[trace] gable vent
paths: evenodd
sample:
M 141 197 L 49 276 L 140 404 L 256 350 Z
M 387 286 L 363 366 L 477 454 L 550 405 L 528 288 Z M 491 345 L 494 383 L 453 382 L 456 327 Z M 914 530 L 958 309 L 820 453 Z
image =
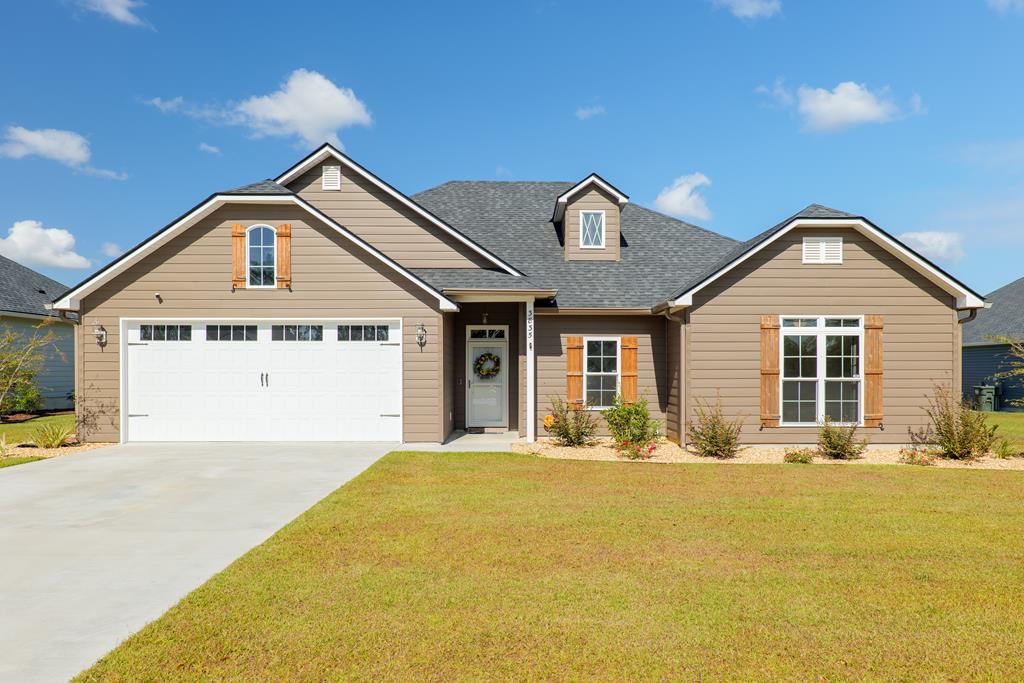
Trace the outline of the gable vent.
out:
M 336 191 L 341 190 L 341 169 L 340 165 L 324 165 L 322 169 L 322 189 L 326 191 Z
M 843 248 L 842 237 L 803 237 L 803 255 L 802 260 L 804 264 L 841 264 L 843 260 Z

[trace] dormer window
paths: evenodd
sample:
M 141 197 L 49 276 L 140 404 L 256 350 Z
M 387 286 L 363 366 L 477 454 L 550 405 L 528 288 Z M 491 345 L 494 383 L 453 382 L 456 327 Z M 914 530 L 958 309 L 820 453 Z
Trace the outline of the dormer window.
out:
M 580 244 L 581 248 L 604 248 L 605 244 L 605 211 L 580 211 Z
M 322 190 L 327 191 L 340 191 L 342 179 L 341 169 L 341 165 L 324 165 L 322 168 Z

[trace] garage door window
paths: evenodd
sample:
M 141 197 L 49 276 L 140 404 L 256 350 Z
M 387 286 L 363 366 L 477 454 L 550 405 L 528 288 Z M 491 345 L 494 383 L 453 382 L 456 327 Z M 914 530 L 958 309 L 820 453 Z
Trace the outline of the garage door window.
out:
M 338 341 L 388 341 L 389 337 L 389 325 L 339 325 L 337 329 L 338 335 Z
M 257 325 L 207 325 L 206 328 L 207 341 L 244 341 L 253 342 L 257 341 Z
M 140 341 L 191 341 L 191 325 L 140 325 Z
M 323 341 L 323 325 L 306 325 L 299 324 L 295 325 L 272 325 L 272 341 L 279 341 L 318 342 Z

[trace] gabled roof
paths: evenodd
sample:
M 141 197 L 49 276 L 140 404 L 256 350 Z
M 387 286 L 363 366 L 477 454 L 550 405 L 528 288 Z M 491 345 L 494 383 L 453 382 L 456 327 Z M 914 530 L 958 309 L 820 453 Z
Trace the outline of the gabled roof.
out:
M 514 267 L 456 229 L 448 223 L 359 164 L 328 143 L 324 143 L 322 146 L 278 176 L 273 182 L 281 185 L 285 185 L 328 158 L 333 157 L 351 168 L 382 190 L 425 219 L 511 275 L 522 275 Z
M 1008 337 L 1024 340 L 1024 277 L 1010 283 L 988 294 L 986 298 L 991 304 L 991 308 L 979 310 L 974 320 L 963 324 L 963 344 L 968 345 L 984 345 L 996 343 L 994 337 Z
M 586 188 L 593 186 L 599 187 L 615 199 L 620 208 L 626 205 L 629 201 L 629 197 L 597 174 L 592 173 L 586 178 L 567 189 L 557 197 L 551 221 L 558 223 L 562 220 L 569 200 L 574 196 Z
M 220 194 L 232 195 L 241 194 L 284 194 L 282 195 L 294 194 L 291 190 L 269 179 L 264 180 L 221 192 Z
M 56 316 L 55 312 L 47 308 L 53 298 L 65 290 L 66 286 L 8 258 L 0 255 L 0 313 L 5 312 L 33 316 Z

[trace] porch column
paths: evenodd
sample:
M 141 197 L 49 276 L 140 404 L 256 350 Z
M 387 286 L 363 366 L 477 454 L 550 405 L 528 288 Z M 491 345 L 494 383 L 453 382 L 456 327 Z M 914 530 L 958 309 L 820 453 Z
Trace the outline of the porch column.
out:
M 527 422 L 526 437 L 528 442 L 536 442 L 536 398 L 535 375 L 535 327 L 534 300 L 530 297 L 526 302 L 525 326 L 526 338 L 526 418 Z

